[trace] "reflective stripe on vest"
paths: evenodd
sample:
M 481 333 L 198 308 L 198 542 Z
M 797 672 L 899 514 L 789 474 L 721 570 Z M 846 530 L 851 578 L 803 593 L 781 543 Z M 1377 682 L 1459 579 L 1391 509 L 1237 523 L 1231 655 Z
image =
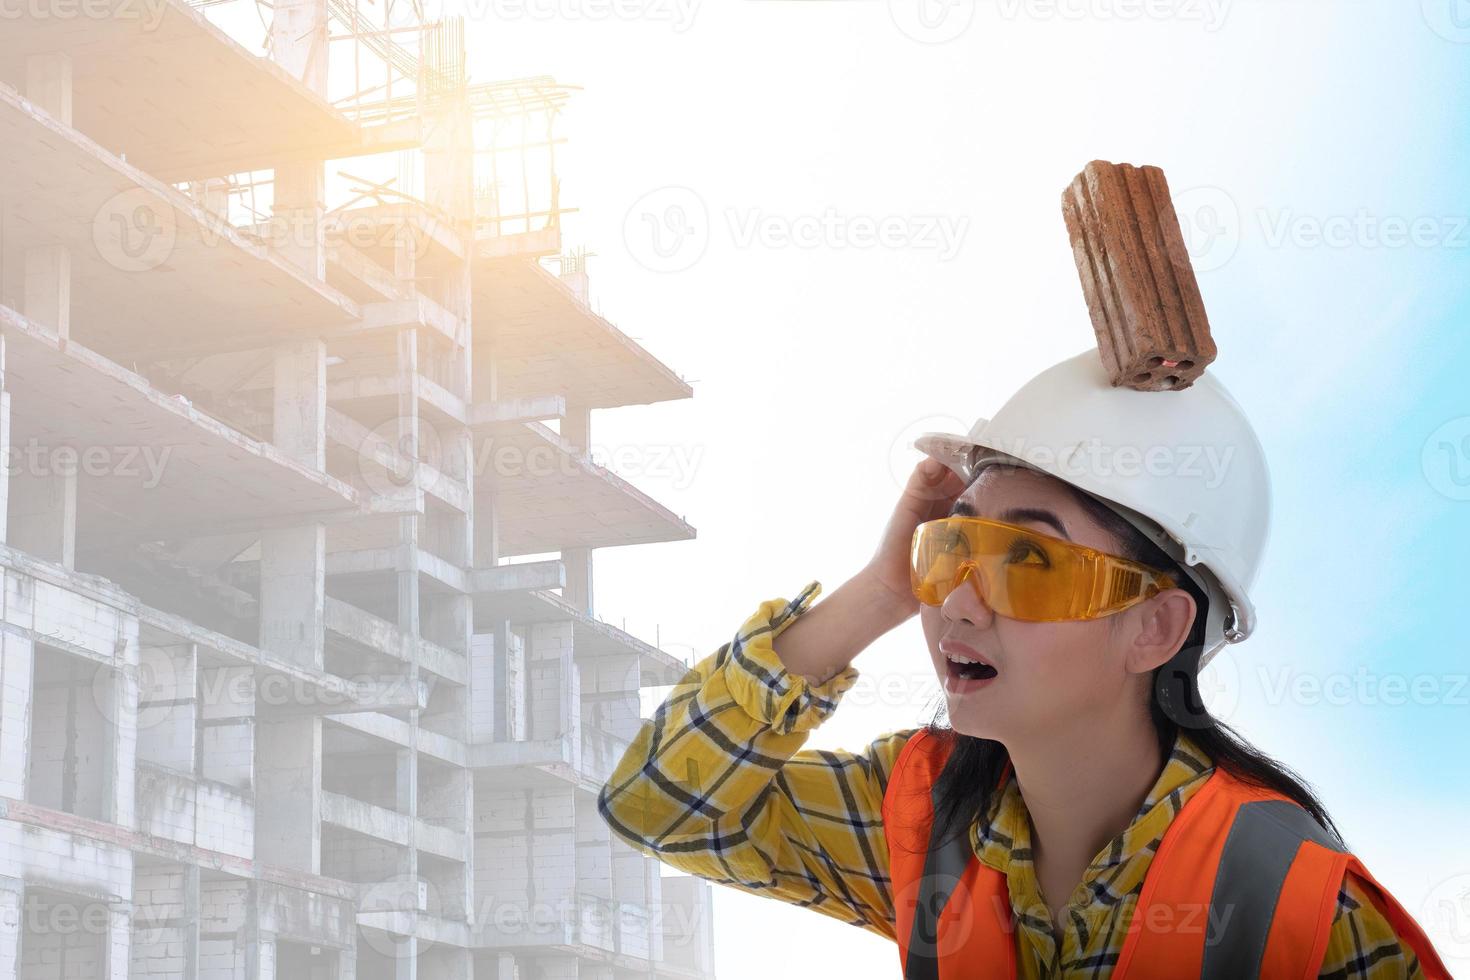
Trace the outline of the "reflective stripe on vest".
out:
M 1299 805 L 1280 794 L 1245 784 L 1218 767 L 1170 823 L 1147 872 L 1112 978 L 1142 980 L 1198 976 L 1205 980 L 1318 977 L 1344 874 L 1352 869 L 1403 941 L 1417 954 L 1426 978 L 1448 978 L 1448 973 L 1417 924 L 1349 852 Z M 888 841 L 896 926 L 905 980 L 1011 979 L 1016 976 L 1014 924 L 1005 875 L 978 862 L 966 833 L 943 842 L 934 826 L 935 783 L 949 749 L 920 729 L 901 752 L 883 802 L 883 818 Z

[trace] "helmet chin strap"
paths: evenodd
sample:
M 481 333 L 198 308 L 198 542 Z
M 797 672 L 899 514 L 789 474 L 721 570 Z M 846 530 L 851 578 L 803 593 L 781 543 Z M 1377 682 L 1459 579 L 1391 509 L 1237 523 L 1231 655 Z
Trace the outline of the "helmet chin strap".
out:
M 1201 650 L 1201 646 L 1187 646 L 1182 648 L 1156 672 L 1155 696 L 1161 710 L 1175 723 L 1184 729 L 1199 729 L 1213 726 L 1216 722 L 1200 698 L 1197 681 Z

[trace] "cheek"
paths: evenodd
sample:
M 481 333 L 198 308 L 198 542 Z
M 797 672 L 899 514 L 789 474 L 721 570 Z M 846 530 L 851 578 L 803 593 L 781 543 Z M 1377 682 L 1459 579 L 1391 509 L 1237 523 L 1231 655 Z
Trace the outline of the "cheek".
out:
M 1050 623 L 1033 623 L 1007 620 L 997 617 L 996 630 L 1002 641 L 1008 671 L 1028 685 L 1044 686 L 1053 691 L 1076 691 L 1080 693 L 1100 690 L 1099 682 L 1109 671 L 1107 639 L 1109 631 L 1105 620 Z
M 940 607 L 921 604 L 919 615 L 927 647 L 931 655 L 931 659 L 937 666 L 940 658 L 938 650 L 940 639 L 944 631 L 944 622 L 942 618 Z

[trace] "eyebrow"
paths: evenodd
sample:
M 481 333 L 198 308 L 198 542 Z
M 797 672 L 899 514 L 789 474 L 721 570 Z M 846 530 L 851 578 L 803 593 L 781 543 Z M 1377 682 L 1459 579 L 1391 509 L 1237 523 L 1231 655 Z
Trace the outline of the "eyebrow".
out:
M 1037 522 L 1051 525 L 1064 539 L 1072 540 L 1068 530 L 1055 512 L 1042 508 L 1023 507 L 1006 510 L 996 519 L 1009 523 Z M 957 500 L 952 507 L 950 516 L 980 517 L 973 506 L 967 501 Z

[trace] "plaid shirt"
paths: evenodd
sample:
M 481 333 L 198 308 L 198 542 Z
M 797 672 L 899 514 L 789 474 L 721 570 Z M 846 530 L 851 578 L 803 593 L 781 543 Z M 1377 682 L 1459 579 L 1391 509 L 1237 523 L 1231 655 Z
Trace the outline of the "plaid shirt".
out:
M 634 848 L 680 870 L 730 887 L 811 909 L 896 940 L 881 804 L 896 758 L 916 727 L 882 734 L 859 752 L 802 749 L 809 732 L 829 716 L 859 675 L 851 665 L 818 687 L 784 669 L 772 642 L 823 590 L 814 580 L 794 600 L 770 599 L 748 618 L 734 639 L 696 664 L 643 726 L 599 794 L 599 812 L 615 833 Z M 1183 732 L 1133 822 L 1090 864 L 1066 911 L 1066 927 L 1057 938 L 1031 862 L 1030 822 L 1013 776 L 970 830 L 978 860 L 1006 874 L 1017 930 L 1018 973 L 1021 978 L 1110 976 L 1149 865 L 1169 822 L 1213 770 L 1208 756 Z M 1341 889 L 1320 977 L 1370 980 L 1423 977 L 1416 959 L 1350 873 Z

